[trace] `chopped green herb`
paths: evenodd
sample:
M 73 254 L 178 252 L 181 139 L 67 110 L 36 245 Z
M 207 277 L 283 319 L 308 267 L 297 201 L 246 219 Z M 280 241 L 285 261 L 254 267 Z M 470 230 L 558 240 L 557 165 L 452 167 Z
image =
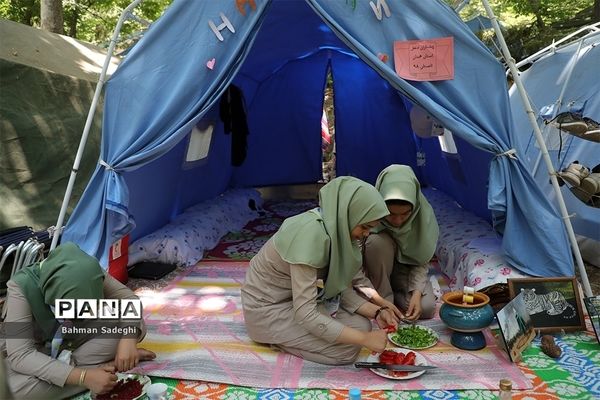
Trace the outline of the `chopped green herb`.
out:
M 409 348 L 423 348 L 431 346 L 437 342 L 437 337 L 428 330 L 415 325 L 411 326 L 398 328 L 397 332 L 390 337 L 397 345 Z

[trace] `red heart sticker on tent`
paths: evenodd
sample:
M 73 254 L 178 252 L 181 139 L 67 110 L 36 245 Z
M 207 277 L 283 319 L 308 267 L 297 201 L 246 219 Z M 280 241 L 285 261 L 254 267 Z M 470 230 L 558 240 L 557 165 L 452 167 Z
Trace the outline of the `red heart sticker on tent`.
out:
M 206 63 L 207 68 L 210 68 L 208 69 L 213 70 L 214 66 L 215 66 L 216 62 L 215 58 L 213 58 Z
M 378 55 L 377 55 L 380 60 L 385 63 L 388 61 L 389 57 L 387 54 L 382 53 L 378 53 Z

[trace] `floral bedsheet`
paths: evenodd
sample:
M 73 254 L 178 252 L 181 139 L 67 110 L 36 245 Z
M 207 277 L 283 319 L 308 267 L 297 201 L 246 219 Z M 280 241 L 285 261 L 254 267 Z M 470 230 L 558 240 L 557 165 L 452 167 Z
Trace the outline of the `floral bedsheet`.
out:
M 142 261 L 149 261 L 186 266 L 194 265 L 203 258 L 204 252 L 215 247 L 228 232 L 241 230 L 248 222 L 258 217 L 260 208 L 263 202 L 258 192 L 253 189 L 232 189 L 214 198 L 199 203 L 187 209 L 172 221 L 158 230 L 135 241 L 129 248 L 129 266 Z M 255 207 L 250 207 L 251 201 Z
M 527 276 L 506 262 L 501 247 L 501 238 L 487 221 L 463 209 L 452 199 L 441 191 L 431 188 L 424 188 L 423 193 L 434 209 L 440 229 L 440 235 L 436 250 L 436 254 L 442 271 L 449 279 L 449 286 L 451 290 L 461 290 L 465 286 L 470 286 L 479 290 L 497 283 L 506 283 L 508 278 L 518 278 Z

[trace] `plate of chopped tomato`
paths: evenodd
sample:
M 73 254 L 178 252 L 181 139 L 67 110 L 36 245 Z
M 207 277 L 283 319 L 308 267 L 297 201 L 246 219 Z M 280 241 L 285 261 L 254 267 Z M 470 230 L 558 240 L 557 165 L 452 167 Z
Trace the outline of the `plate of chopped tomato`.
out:
M 428 365 L 426 360 L 423 356 L 416 352 L 405 349 L 395 348 L 391 348 L 383 351 L 382 353 L 369 355 L 367 362 L 376 362 L 386 364 L 413 365 Z M 412 372 L 404 371 L 397 371 L 380 368 L 370 368 L 371 371 L 380 376 L 391 379 L 402 380 L 413 379 L 425 373 L 425 370 Z
M 94 394 L 92 397 L 93 400 L 135 400 L 142 399 L 148 386 L 151 384 L 151 380 L 147 375 L 143 375 L 122 373 L 117 373 L 117 378 L 118 378 L 116 386 L 109 392 L 101 394 Z

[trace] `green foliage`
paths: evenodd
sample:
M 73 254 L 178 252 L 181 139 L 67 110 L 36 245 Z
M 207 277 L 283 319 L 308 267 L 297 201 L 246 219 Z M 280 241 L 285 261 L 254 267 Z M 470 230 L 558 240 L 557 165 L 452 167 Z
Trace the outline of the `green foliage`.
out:
M 558 40 L 581 27 L 593 22 L 592 11 L 595 0 L 574 0 L 570 1 L 558 0 L 489 0 L 490 5 L 500 23 L 504 29 L 503 33 L 512 56 L 517 61 L 525 58 L 552 43 L 553 40 Z M 480 14 L 487 15 L 481 1 L 473 0 L 460 13 L 462 19 L 467 20 Z M 478 35 L 483 42 L 499 56 L 493 32 L 483 32 Z M 457 1 L 446 0 L 453 7 Z
M 84 41 L 107 47 L 118 20 L 123 10 L 130 4 L 130 0 L 64 0 L 63 5 L 65 28 L 65 34 Z M 32 26 L 40 27 L 40 0 L 0 0 L 0 17 Z M 132 12 L 135 16 L 150 23 L 156 20 L 170 4 L 173 0 L 145 0 Z M 146 24 L 131 19 L 127 19 L 123 25 L 117 47 L 122 50 L 134 42 L 141 32 L 147 28 Z
M 6 19 L 25 24 L 33 26 L 39 25 L 40 11 L 40 4 L 39 0 L 0 0 L 0 17 Z
M 489 0 L 491 6 L 505 30 L 505 35 L 514 59 L 519 60 L 531 54 L 580 27 L 592 22 L 592 11 L 594 3 L 600 0 Z M 81 40 L 107 47 L 118 19 L 123 9 L 128 6 L 131 0 L 63 0 L 65 34 Z M 26 24 L 39 27 L 40 23 L 40 0 L 0 0 L 0 17 Z M 173 0 L 144 0 L 134 11 L 135 16 L 151 23 L 157 19 Z M 123 25 L 116 50 L 122 50 L 132 45 L 147 26 L 143 23 L 129 19 Z M 461 10 L 461 17 L 466 20 L 478 15 L 487 15 L 480 0 L 472 0 Z M 483 32 L 480 37 L 490 48 L 494 50 L 493 35 L 488 32 Z M 450 6 L 455 7 L 461 0 L 445 0 Z
M 570 20 L 581 11 L 592 6 L 593 0 L 572 0 L 568 1 L 560 0 L 504 0 L 504 3 L 509 6 L 512 6 L 515 12 L 520 15 L 528 15 L 539 16 L 546 26 L 547 25 L 557 22 Z

